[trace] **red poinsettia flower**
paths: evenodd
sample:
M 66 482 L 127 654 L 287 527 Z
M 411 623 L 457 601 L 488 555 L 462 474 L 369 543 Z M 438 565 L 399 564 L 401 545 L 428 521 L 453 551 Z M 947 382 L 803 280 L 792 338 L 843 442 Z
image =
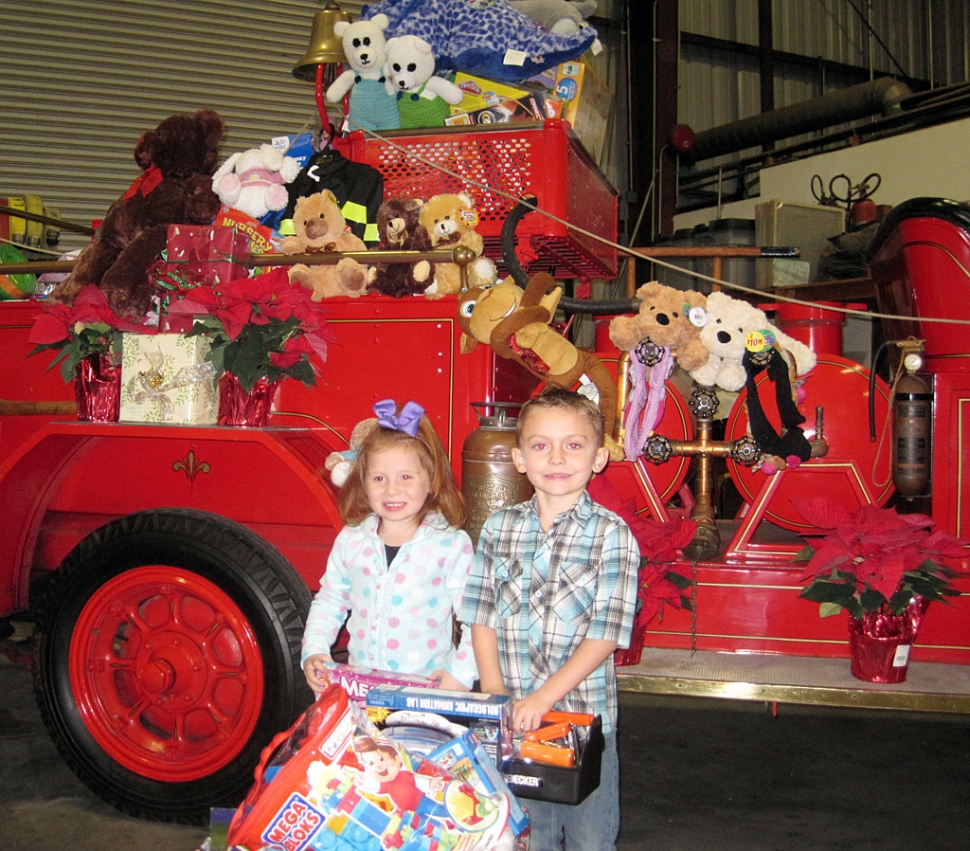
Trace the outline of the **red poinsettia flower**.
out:
M 903 514 L 873 505 L 864 505 L 851 511 L 827 498 L 810 498 L 793 503 L 805 520 L 825 534 L 807 549 L 811 553 L 802 581 L 812 580 L 801 596 L 823 604 L 823 615 L 845 608 L 856 618 L 885 606 L 894 610 L 904 607 L 916 596 L 937 600 L 956 593 L 949 588 L 950 567 L 939 564 L 938 558 L 965 560 L 970 556 L 967 542 L 934 530 L 935 520 L 924 514 Z

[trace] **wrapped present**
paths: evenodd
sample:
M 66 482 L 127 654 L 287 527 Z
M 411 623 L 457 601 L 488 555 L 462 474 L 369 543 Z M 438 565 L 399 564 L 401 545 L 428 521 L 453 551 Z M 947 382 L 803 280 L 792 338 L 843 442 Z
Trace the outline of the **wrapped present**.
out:
M 180 424 L 211 425 L 217 423 L 218 399 L 214 370 L 208 359 L 210 343 L 205 336 L 188 337 L 183 334 L 164 334 L 150 335 L 125 332 L 123 336 L 122 385 L 120 420 L 127 421 Z
M 174 224 L 168 228 L 166 270 L 175 274 L 202 276 L 211 284 L 226 282 L 235 278 L 248 276 L 249 270 L 245 264 L 250 256 L 250 238 L 247 233 L 237 228 L 221 224 L 201 226 Z

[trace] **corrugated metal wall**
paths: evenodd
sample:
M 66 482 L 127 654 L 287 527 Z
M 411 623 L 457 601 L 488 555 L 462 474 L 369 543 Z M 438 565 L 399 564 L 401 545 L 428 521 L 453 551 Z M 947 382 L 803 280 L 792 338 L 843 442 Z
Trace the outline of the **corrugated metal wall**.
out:
M 101 216 L 139 173 L 131 155 L 140 135 L 171 114 L 205 108 L 216 109 L 227 122 L 221 155 L 249 148 L 318 120 L 312 84 L 292 77 L 292 69 L 308 45 L 313 14 L 323 6 L 308 0 L 199 0 L 193 3 L 182 0 L 0 0 L 0 195 L 38 193 L 66 219 L 83 225 Z M 84 238 L 63 233 L 63 248 L 82 245 Z M 345 12 L 357 14 L 360 2 L 340 3 Z

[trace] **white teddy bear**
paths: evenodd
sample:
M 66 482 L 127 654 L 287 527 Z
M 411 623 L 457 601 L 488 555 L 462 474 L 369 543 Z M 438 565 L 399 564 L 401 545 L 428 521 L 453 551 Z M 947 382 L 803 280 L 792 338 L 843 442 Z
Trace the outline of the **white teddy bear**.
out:
M 397 129 L 400 125 L 397 104 L 393 94 L 385 85 L 386 38 L 384 33 L 390 22 L 385 14 L 378 14 L 367 20 L 359 20 L 354 22 L 338 21 L 334 26 L 334 34 L 341 39 L 349 67 L 328 87 L 325 97 L 330 103 L 339 103 L 349 91 L 350 97 L 347 119 L 350 130 L 360 129 L 381 130 Z
M 706 386 L 717 386 L 728 391 L 738 391 L 745 386 L 746 372 L 743 362 L 749 335 L 769 331 L 772 338 L 794 361 L 796 376 L 806 375 L 816 364 L 816 355 L 809 347 L 782 332 L 770 324 L 765 313 L 752 305 L 719 291 L 709 294 L 705 307 L 706 317 L 699 336 L 709 353 L 708 362 L 688 373 L 697 383 Z
M 238 210 L 256 219 L 260 219 L 269 213 L 283 210 L 288 204 L 288 195 L 285 185 L 292 182 L 301 171 L 299 161 L 284 154 L 272 144 L 263 144 L 258 148 L 232 154 L 212 176 L 212 189 L 225 206 Z
M 386 45 L 387 91 L 396 93 L 401 128 L 442 127 L 450 112 L 450 105 L 458 105 L 465 95 L 457 85 L 441 77 L 434 75 L 435 61 L 430 44 L 417 36 L 405 35 L 390 39 Z

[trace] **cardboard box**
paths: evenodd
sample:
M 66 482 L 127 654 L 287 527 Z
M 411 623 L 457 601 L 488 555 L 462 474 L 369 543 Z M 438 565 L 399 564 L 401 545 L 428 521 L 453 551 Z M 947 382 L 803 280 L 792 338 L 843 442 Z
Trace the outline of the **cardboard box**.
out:
M 456 736 L 468 729 L 474 731 L 497 766 L 512 753 L 511 718 L 511 701 L 507 695 L 493 695 L 406 686 L 375 686 L 368 691 L 365 699 L 368 715 L 379 728 L 389 724 L 400 725 L 427 726 Z
M 445 124 L 449 126 L 474 125 L 487 125 L 520 121 L 543 121 L 546 116 L 541 95 L 534 93 L 525 95 L 517 100 L 504 100 L 493 105 L 469 112 L 453 114 L 445 119 Z
M 189 273 L 194 277 L 204 278 L 209 284 L 226 282 L 235 278 L 249 276 L 249 269 L 243 264 L 248 260 L 250 252 L 250 240 L 248 235 L 231 226 L 222 225 L 200 226 L 173 224 L 168 227 L 166 272 Z
M 509 100 L 515 101 L 529 94 L 526 89 L 496 82 L 462 72 L 457 72 L 453 81 L 464 94 L 463 101 L 451 107 L 451 115 L 475 112 Z
M 789 246 L 799 248 L 798 262 L 808 263 L 806 283 L 818 280 L 817 270 L 821 253 L 829 244 L 829 238 L 845 232 L 845 212 L 842 208 L 796 203 L 774 199 L 755 206 L 756 244 L 763 246 Z M 757 289 L 768 290 L 781 286 L 791 286 L 793 272 L 800 282 L 806 274 L 804 267 L 793 267 L 790 259 L 780 258 L 755 260 Z
M 429 678 L 415 675 L 405 675 L 376 669 L 331 662 L 326 664 L 327 672 L 330 681 L 344 688 L 351 700 L 362 706 L 366 706 L 366 696 L 372 688 L 387 685 L 406 685 L 432 689 L 436 688 L 435 682 Z
M 599 786 L 604 741 L 601 717 L 597 715 L 585 736 L 580 733 L 576 767 L 564 768 L 512 756 L 503 762 L 501 770 L 509 787 L 516 797 L 577 805 Z
M 205 336 L 187 337 L 183 334 L 166 334 L 149 335 L 125 332 L 123 336 L 121 401 L 119 419 L 123 421 L 202 425 L 212 425 L 217 422 L 218 392 L 211 365 L 208 361 L 210 342 Z
M 426 758 L 463 781 L 470 783 L 480 794 L 489 797 L 498 793 L 506 795 L 510 800 L 509 824 L 516 835 L 520 835 L 528 824 L 528 818 L 509 788 L 502 774 L 497 768 L 473 731 L 469 731 L 427 754 Z

